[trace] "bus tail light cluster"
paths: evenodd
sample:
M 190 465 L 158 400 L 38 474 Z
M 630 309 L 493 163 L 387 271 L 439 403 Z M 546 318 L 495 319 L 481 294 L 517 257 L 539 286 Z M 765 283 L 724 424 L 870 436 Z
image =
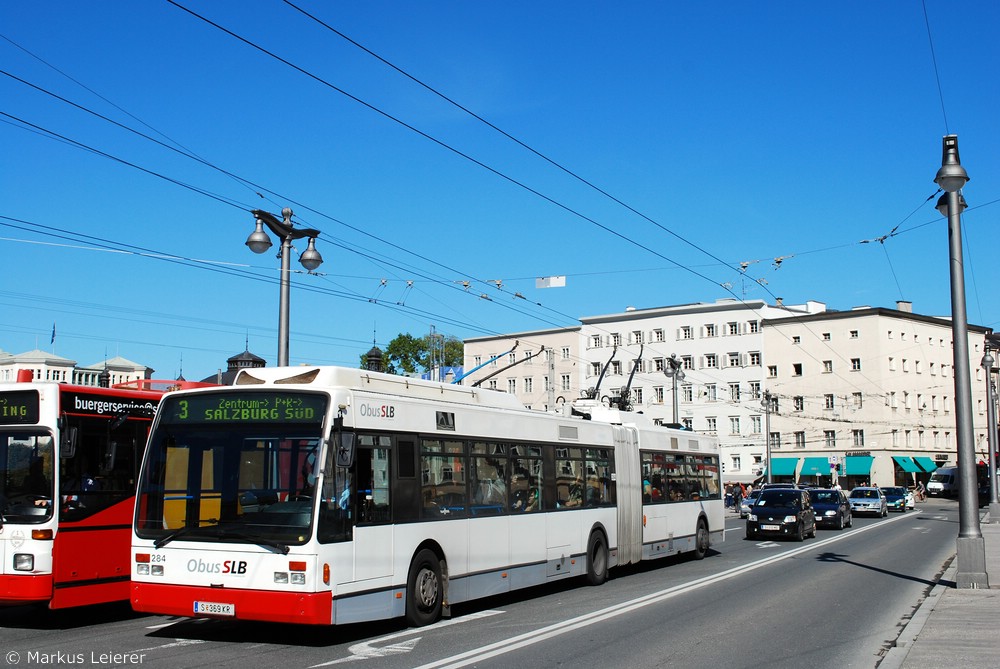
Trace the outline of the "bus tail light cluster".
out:
M 136 573 L 140 575 L 164 576 L 164 568 L 162 564 L 151 564 L 151 558 L 150 554 L 142 553 L 135 553 Z
M 306 581 L 306 561 L 290 561 L 288 565 L 288 571 L 282 571 L 274 572 L 274 583 L 279 584 L 305 585 Z

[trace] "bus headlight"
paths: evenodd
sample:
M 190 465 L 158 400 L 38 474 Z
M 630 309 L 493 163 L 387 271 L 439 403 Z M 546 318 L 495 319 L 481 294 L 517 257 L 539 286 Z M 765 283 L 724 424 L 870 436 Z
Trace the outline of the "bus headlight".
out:
M 34 568 L 34 558 L 33 554 L 14 554 L 13 569 L 19 571 L 32 571 Z
M 289 576 L 288 572 L 274 572 L 274 583 L 281 584 L 287 584 L 289 581 Z
M 291 584 L 304 585 L 306 581 L 304 573 L 294 572 L 291 575 Z
M 149 575 L 150 571 L 150 564 L 143 564 L 141 563 L 136 565 L 136 571 L 138 575 Z
M 151 568 L 151 575 L 156 576 L 164 576 L 164 566 L 159 564 L 151 565 L 150 570 Z

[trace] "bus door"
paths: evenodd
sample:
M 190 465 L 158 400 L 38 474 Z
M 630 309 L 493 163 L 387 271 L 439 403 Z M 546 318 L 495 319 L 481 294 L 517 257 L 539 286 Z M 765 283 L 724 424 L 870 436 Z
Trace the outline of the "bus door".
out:
M 333 568 L 336 582 L 342 583 L 392 577 L 394 552 L 390 492 L 390 470 L 393 438 L 389 435 L 358 434 L 355 441 L 355 457 L 351 467 L 336 466 L 336 446 L 328 449 L 319 516 L 319 539 L 321 543 L 342 543 L 343 549 L 334 549 Z

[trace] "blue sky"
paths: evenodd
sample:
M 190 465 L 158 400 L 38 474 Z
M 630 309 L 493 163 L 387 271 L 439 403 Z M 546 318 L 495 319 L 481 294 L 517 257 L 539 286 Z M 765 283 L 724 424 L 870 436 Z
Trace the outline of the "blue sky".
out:
M 943 316 L 951 311 L 946 223 L 933 208 L 943 134 L 958 134 L 962 161 L 972 179 L 964 192 L 970 208 L 963 217 L 969 321 L 1000 327 L 996 223 L 1000 205 L 1000 95 L 998 91 L 1000 4 L 991 1 L 785 2 L 365 2 L 176 0 L 202 19 L 167 1 L 8 1 L 0 5 L 0 147 L 0 243 L 5 267 L 0 296 L 0 349 L 16 353 L 40 347 L 89 365 L 117 354 L 153 367 L 158 376 L 206 377 L 245 347 L 276 364 L 279 263 L 273 250 L 258 257 L 243 244 L 254 227 L 250 210 L 293 208 L 297 225 L 319 229 L 323 264 L 314 275 L 294 274 L 291 301 L 291 363 L 354 364 L 374 341 L 383 346 L 400 332 L 422 335 L 431 329 L 461 338 L 574 324 L 577 317 L 729 297 L 824 302 L 833 310 L 913 301 L 915 312 Z M 372 52 L 518 140 L 520 145 L 373 56 Z M 566 275 L 566 288 L 535 289 L 536 276 Z

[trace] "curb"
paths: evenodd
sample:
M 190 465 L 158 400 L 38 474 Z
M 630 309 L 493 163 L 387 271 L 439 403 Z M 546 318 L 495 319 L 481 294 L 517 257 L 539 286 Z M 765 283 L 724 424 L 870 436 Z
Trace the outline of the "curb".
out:
M 952 585 L 944 585 L 943 582 L 954 583 L 958 568 L 955 564 L 955 556 L 952 556 L 946 569 L 926 598 L 919 604 L 917 609 L 898 635 L 893 645 L 876 665 L 880 669 L 899 669 L 903 664 L 913 644 L 931 615 L 944 592 L 952 588 Z

